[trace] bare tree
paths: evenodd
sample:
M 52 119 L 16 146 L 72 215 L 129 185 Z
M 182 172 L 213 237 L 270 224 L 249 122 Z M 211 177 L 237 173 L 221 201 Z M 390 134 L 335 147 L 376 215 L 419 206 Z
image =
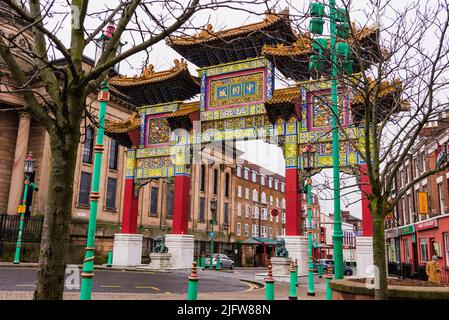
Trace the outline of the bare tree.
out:
M 3 11 L 10 13 L 11 21 L 2 25 L 11 32 L 2 32 L 0 36 L 0 55 L 15 82 L 7 82 L 4 87 L 7 92 L 21 95 L 26 103 L 26 110 L 44 126 L 50 137 L 51 155 L 49 189 L 41 244 L 37 282 L 34 299 L 63 299 L 64 273 L 68 249 L 74 174 L 78 147 L 81 137 L 80 128 L 86 116 L 93 119 L 86 101 L 98 90 L 100 84 L 107 76 L 113 66 L 140 52 L 147 52 L 147 58 L 144 64 L 148 63 L 152 46 L 173 33 L 190 33 L 196 29 L 190 20 L 201 10 L 215 10 L 221 7 L 243 10 L 247 7 L 266 2 L 255 0 L 231 1 L 156 1 L 128 0 L 106 1 L 102 3 L 85 0 L 76 0 L 64 2 L 32 0 L 27 1 L 7 0 L 2 1 Z M 101 32 L 113 20 L 117 28 L 93 68 L 87 69 L 83 66 L 83 59 L 88 45 L 92 45 Z M 117 49 L 124 38 L 130 41 L 125 49 L 118 53 Z M 63 29 L 64 23 L 70 19 L 70 28 Z
M 431 122 L 441 118 L 448 110 L 449 104 L 447 92 L 449 88 L 449 44 L 448 40 L 449 14 L 449 4 L 447 0 L 437 0 L 429 2 L 411 1 L 399 4 L 389 0 L 368 0 L 363 3 L 348 0 L 343 2 L 343 8 L 347 9 L 346 19 L 350 22 L 350 37 L 348 41 L 352 50 L 351 56 L 355 73 L 347 73 L 339 69 L 338 80 L 340 85 L 350 89 L 351 96 L 350 113 L 353 124 L 363 129 L 361 139 L 350 139 L 342 124 L 338 123 L 341 139 L 347 139 L 352 147 L 358 152 L 367 165 L 367 173 L 372 192 L 366 195 L 370 202 L 370 209 L 373 222 L 373 254 L 374 264 L 379 272 L 375 277 L 375 299 L 387 299 L 387 279 L 385 241 L 385 219 L 407 192 L 423 179 L 448 168 L 448 163 L 417 174 L 405 184 L 399 192 L 395 187 L 394 181 L 405 162 L 411 159 L 414 146 L 422 140 L 420 133 Z M 345 179 L 343 186 L 344 195 L 350 195 L 360 182 L 353 179 Z M 361 33 L 373 30 L 373 36 L 361 42 Z M 332 184 L 327 178 L 321 187 L 329 189 Z M 303 36 L 311 42 L 312 38 L 303 30 Z M 326 63 L 331 67 L 332 63 L 327 54 Z M 344 107 L 340 105 L 340 111 L 344 111 Z M 330 107 L 329 102 L 321 101 Z

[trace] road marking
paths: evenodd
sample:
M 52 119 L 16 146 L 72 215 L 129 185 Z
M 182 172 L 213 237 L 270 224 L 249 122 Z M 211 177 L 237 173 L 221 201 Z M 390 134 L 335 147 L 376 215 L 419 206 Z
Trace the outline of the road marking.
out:
M 17 287 L 35 287 L 35 284 L 21 284 L 19 285 L 14 285 Z
M 158 291 L 160 291 L 160 289 L 156 287 L 152 286 L 137 286 L 134 288 L 139 289 L 152 289 Z
M 120 286 L 118 285 L 102 285 L 99 287 L 104 288 L 120 288 Z

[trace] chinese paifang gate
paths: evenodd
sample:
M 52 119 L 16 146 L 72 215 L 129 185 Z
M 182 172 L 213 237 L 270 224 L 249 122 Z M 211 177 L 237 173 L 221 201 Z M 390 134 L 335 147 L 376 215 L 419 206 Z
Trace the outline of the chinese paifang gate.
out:
M 307 239 L 302 233 L 301 187 L 305 178 L 302 168 L 304 146 L 312 146 L 316 151 L 313 165 L 315 173 L 332 166 L 332 149 L 331 114 L 327 105 L 330 100 L 330 81 L 326 79 L 314 79 L 308 68 L 309 57 L 313 54 L 312 41 L 309 34 L 302 35 L 292 30 L 288 10 L 279 13 L 267 12 L 264 21 L 215 32 L 210 24 L 196 36 L 169 36 L 165 43 L 183 57 L 174 61 L 174 66 L 168 70 L 155 72 L 152 65 L 147 66 L 140 76 L 111 78 L 110 85 L 130 98 L 137 107 L 133 117 L 123 122 L 109 122 L 105 133 L 128 148 L 126 152 L 126 175 L 123 208 L 122 232 L 114 237 L 114 265 L 140 265 L 142 236 L 137 233 L 139 189 L 152 179 L 174 178 L 174 213 L 171 234 L 166 235 L 166 244 L 171 254 L 172 268 L 190 268 L 193 260 L 194 236 L 189 234 L 188 211 L 190 203 L 190 164 L 203 145 L 213 142 L 234 143 L 240 140 L 261 139 L 282 147 L 285 160 L 286 233 L 284 237 L 290 257 L 299 261 L 299 274 L 307 274 Z M 346 132 L 340 136 L 340 162 L 342 171 L 359 175 L 362 192 L 370 191 L 364 161 L 347 140 L 358 143 L 363 151 L 364 124 L 362 117 L 364 99 L 340 83 L 339 91 L 340 123 Z M 366 27 L 356 31 L 357 41 L 365 51 L 362 56 L 375 58 L 381 50 L 378 46 L 379 29 Z M 379 96 L 385 111 L 390 111 L 391 102 L 401 92 L 402 84 L 398 82 L 382 83 Z M 366 197 L 362 196 L 363 236 L 371 236 L 371 218 Z M 274 78 L 276 68 L 284 78 L 296 81 L 296 85 L 276 90 Z M 184 59 L 199 67 L 198 77 L 191 75 Z

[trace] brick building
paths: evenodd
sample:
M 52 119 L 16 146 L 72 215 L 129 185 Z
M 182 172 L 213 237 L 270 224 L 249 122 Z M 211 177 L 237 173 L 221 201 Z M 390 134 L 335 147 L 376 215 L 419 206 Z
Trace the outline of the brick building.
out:
M 411 277 L 421 277 L 426 278 L 424 270 L 426 262 L 430 260 L 432 256 L 436 255 L 445 275 L 444 280 L 448 283 L 449 257 L 449 169 L 445 171 L 429 176 L 413 186 L 402 198 L 394 209 L 392 219 L 386 222 L 387 257 L 389 264 L 389 274 L 400 274 Z M 435 169 L 439 159 L 442 164 L 447 163 L 449 128 L 446 117 L 431 123 L 422 130 L 419 139 L 411 152 L 411 156 L 404 163 L 394 181 L 394 192 L 398 193 L 412 180 L 423 173 Z M 428 204 L 428 214 L 420 214 L 418 196 L 418 192 L 425 192 Z

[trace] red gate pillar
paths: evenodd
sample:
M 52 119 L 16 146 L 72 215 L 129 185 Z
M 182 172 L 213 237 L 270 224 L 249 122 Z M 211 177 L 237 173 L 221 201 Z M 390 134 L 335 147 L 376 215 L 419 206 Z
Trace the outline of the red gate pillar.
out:
M 372 229 L 372 218 L 369 206 L 369 200 L 367 197 L 367 195 L 371 194 L 372 189 L 371 188 L 368 175 L 367 174 L 367 165 L 363 163 L 360 167 L 360 186 L 362 201 L 361 203 L 362 207 L 362 233 L 364 237 L 371 237 L 373 233 Z
M 142 244 L 143 238 L 142 234 L 137 234 L 138 210 L 138 203 L 139 199 L 138 194 L 135 190 L 135 183 L 136 153 L 136 149 L 128 149 L 125 154 L 126 155 L 125 159 L 126 163 L 125 170 L 125 183 L 123 205 L 123 209 L 121 233 L 115 234 L 114 236 L 113 259 L 112 264 L 118 266 L 133 266 L 141 264 Z
M 298 192 L 298 174 L 299 168 L 286 168 L 285 177 L 285 186 L 286 208 L 286 236 L 297 236 L 302 235 L 302 226 L 303 222 L 302 219 L 301 198 L 302 194 Z
M 191 178 L 190 174 L 184 173 L 175 176 L 174 203 L 173 211 L 174 209 L 173 219 L 172 234 L 188 234 L 188 214 L 190 203 L 190 188 Z

